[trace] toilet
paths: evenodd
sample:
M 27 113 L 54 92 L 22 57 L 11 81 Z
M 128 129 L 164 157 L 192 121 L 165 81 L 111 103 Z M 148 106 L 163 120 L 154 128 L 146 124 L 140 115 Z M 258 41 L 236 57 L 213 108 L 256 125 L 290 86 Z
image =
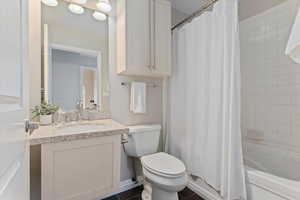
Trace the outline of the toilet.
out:
M 185 165 L 184 166 L 183 162 L 173 156 L 163 152 L 158 152 L 159 148 L 159 144 L 161 133 L 161 125 L 143 125 L 141 126 L 129 126 L 129 132 L 128 139 L 124 146 L 125 151 L 128 156 L 140 159 L 142 165 L 142 169 L 144 178 L 144 190 L 142 194 L 142 200 L 178 200 L 178 192 L 184 189 L 187 184 L 187 177 Z

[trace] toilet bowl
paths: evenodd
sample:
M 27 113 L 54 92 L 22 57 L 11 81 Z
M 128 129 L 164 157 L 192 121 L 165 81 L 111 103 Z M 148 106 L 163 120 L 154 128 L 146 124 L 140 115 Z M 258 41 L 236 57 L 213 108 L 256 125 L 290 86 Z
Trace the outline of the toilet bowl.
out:
M 187 178 L 186 169 L 184 165 L 181 161 L 174 157 L 165 153 L 155 153 L 155 154 L 144 156 L 141 159 L 143 169 L 143 173 L 147 182 L 151 184 L 151 194 L 143 195 L 143 200 L 150 199 L 149 196 L 150 196 L 152 200 L 178 200 L 178 192 L 185 188 L 187 184 Z M 148 198 L 144 196 L 148 196 Z
M 186 170 L 185 166 L 182 161 L 166 153 L 160 152 L 158 154 L 161 128 L 161 125 L 142 125 L 138 126 L 133 126 L 129 127 L 129 133 L 127 141 L 124 145 L 125 152 L 128 156 L 139 159 L 141 161 L 144 180 L 144 190 L 142 196 L 142 200 L 178 200 L 178 192 L 185 188 L 187 184 L 187 177 Z

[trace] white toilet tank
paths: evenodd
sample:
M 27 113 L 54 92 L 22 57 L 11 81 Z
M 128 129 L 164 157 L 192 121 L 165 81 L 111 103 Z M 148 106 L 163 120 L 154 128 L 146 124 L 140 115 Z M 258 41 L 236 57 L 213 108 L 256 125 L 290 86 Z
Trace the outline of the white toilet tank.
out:
M 159 145 L 161 130 L 161 126 L 159 125 L 141 125 L 137 126 L 128 126 L 129 130 L 128 143 L 124 143 L 124 148 L 127 155 L 133 157 L 140 157 L 142 156 L 156 153 L 159 149 Z

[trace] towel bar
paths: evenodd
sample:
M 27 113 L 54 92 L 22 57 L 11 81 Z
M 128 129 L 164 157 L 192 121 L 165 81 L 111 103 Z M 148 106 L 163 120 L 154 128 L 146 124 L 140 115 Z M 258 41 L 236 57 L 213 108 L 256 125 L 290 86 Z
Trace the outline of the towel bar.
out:
M 154 83 L 146 83 L 147 87 L 151 87 L 156 88 L 160 86 Z M 131 84 L 131 82 L 121 82 L 121 85 L 124 86 L 130 86 Z

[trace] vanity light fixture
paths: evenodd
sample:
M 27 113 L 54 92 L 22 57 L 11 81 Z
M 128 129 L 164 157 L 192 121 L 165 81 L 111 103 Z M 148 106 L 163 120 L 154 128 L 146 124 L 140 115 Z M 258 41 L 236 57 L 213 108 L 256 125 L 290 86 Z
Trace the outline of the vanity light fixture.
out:
M 73 3 L 69 4 L 68 8 L 72 13 L 77 14 L 83 14 L 84 12 L 84 8 L 83 7 L 76 4 L 71 4 Z
M 58 5 L 58 1 L 56 0 L 42 0 L 42 3 L 48 6 L 49 6 L 53 7 Z
M 104 12 L 110 12 L 112 9 L 112 7 L 109 0 L 99 0 L 99 2 L 97 4 L 97 8 L 100 10 Z
M 96 11 L 93 13 L 93 16 L 96 20 L 101 21 L 105 21 L 107 18 L 107 16 L 103 13 Z
M 112 9 L 112 7 L 109 0 L 98 0 L 98 2 L 96 5 L 96 7 L 92 7 L 89 5 L 87 5 L 87 0 L 62 0 L 65 2 L 69 3 L 68 7 L 69 11 L 75 14 L 83 14 L 85 10 L 85 8 L 90 10 L 94 11 L 93 14 L 92 14 L 95 19 L 99 21 L 103 21 L 107 20 L 107 13 L 111 11 Z M 43 4 L 44 4 L 48 6 L 57 6 L 58 4 L 58 0 L 41 0 Z

